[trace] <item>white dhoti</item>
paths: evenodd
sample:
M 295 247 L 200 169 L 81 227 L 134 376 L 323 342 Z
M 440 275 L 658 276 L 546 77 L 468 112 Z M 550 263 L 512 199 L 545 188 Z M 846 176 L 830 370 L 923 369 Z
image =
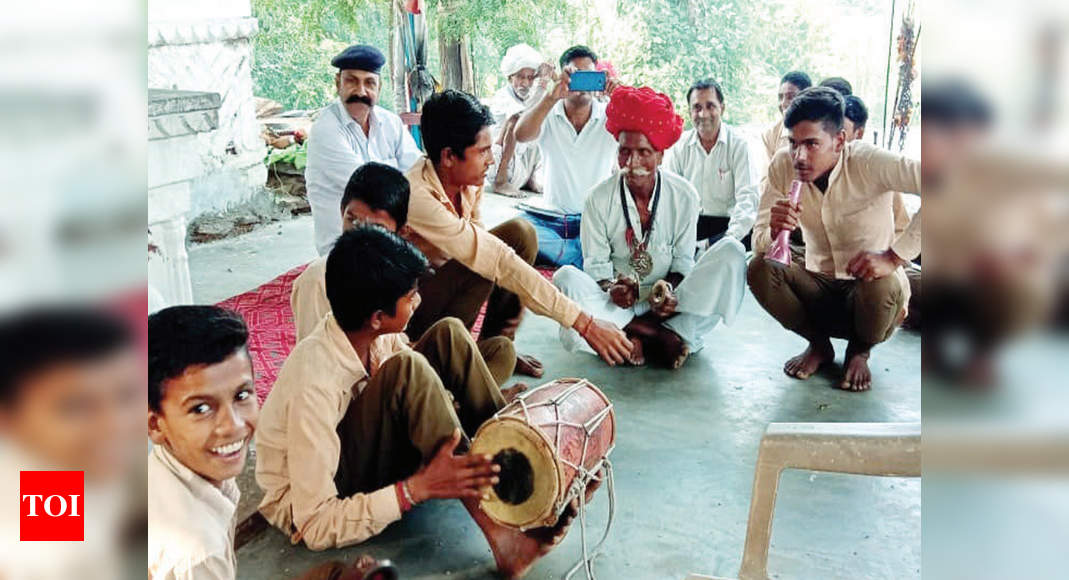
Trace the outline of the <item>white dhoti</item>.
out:
M 526 143 L 516 142 L 514 149 L 514 153 L 507 166 L 508 182 L 517 189 L 521 189 L 525 187 L 535 173 L 541 169 L 542 161 L 541 151 L 537 143 L 532 142 Z M 485 179 L 486 188 L 492 189 L 500 164 L 503 147 L 494 143 L 492 151 L 494 161 Z
M 724 237 L 711 246 L 698 260 L 693 269 L 675 290 L 678 300 L 677 313 L 665 321 L 664 325 L 682 337 L 693 354 L 704 347 L 703 339 L 722 320 L 729 325 L 733 323 L 741 305 L 745 290 L 746 261 L 744 246 L 732 237 Z M 579 304 L 582 309 L 593 317 L 611 322 L 623 329 L 633 318 L 650 311 L 648 300 L 641 299 L 631 308 L 622 308 L 613 303 L 609 297 L 588 274 L 572 266 L 564 266 L 554 274 L 553 282 L 566 296 Z M 565 348 L 572 352 L 579 350 L 596 354 L 574 329 L 561 327 L 560 338 Z

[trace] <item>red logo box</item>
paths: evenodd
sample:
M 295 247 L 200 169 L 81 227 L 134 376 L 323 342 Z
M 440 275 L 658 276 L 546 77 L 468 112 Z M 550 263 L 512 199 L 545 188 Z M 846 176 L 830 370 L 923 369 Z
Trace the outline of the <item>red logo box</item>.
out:
M 84 473 L 80 471 L 20 471 L 20 541 L 84 541 Z

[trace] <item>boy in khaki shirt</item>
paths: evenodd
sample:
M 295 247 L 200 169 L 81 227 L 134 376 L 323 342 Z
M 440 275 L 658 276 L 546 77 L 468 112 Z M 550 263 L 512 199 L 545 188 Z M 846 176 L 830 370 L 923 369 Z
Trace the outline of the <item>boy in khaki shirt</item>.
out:
M 404 237 L 409 231 L 407 220 L 410 192 L 408 181 L 400 171 L 385 164 L 369 162 L 356 169 L 347 183 L 341 202 L 342 223 L 343 231 L 349 231 L 363 224 L 377 225 Z M 293 283 L 291 294 L 291 304 L 298 342 L 311 334 L 331 308 L 327 298 L 325 275 L 327 256 L 312 261 Z M 513 373 L 517 361 L 513 341 L 503 336 L 495 336 L 478 341 L 479 351 L 499 386 L 504 386 Z
M 443 317 L 454 316 L 470 325 L 484 301 L 488 304 L 482 335 L 513 337 L 525 307 L 540 315 L 550 317 L 566 328 L 574 328 L 601 358 L 611 365 L 623 363 L 631 353 L 631 343 L 623 332 L 612 323 L 592 318 L 531 266 L 537 252 L 537 239 L 532 224 L 519 217 L 488 231 L 482 227 L 479 210 L 485 176 L 493 162 L 491 131 L 493 120 L 488 109 L 472 96 L 454 89 L 433 95 L 423 106 L 421 124 L 427 155 L 406 173 L 412 188 L 408 216 L 409 238 L 426 255 L 437 274 L 421 282 L 428 298 L 415 315 L 408 336 L 418 336 L 421 330 Z M 521 360 L 535 376 L 541 376 L 541 364 L 520 356 L 516 367 L 521 373 Z
M 834 90 L 821 87 L 805 90 L 794 99 L 784 116 L 791 148 L 778 151 L 771 164 L 754 231 L 755 257 L 748 267 L 748 282 L 757 301 L 786 328 L 809 340 L 809 347 L 801 354 L 788 360 L 783 369 L 788 375 L 804 379 L 835 358 L 830 336 L 849 339 L 841 389 L 859 391 L 871 388 L 871 374 L 867 362 L 872 347 L 888 338 L 903 319 L 910 289 L 902 267 L 919 254 L 921 242 L 921 220 L 919 211 L 901 234 L 896 235 L 893 210 L 894 191 L 920 192 L 920 163 L 859 141 L 848 142 L 843 127 L 843 97 Z M 792 231 L 800 226 L 806 243 L 805 265 L 773 266 L 762 256 L 780 230 Z M 791 205 L 786 194 L 794 178 L 804 183 L 799 205 Z
M 153 314 L 148 320 L 149 342 L 148 430 L 153 445 L 148 464 L 149 521 L 148 526 L 148 575 L 151 580 L 232 580 L 236 577 L 236 558 L 234 552 L 235 514 L 240 495 L 235 478 L 241 473 L 259 415 L 254 388 L 254 375 L 247 349 L 248 330 L 238 314 L 213 306 L 176 306 Z M 304 580 L 380 578 L 370 570 L 378 566 L 374 559 L 364 557 L 349 567 L 335 561 L 313 568 L 300 577 Z
M 417 284 L 429 266 L 425 257 L 409 243 L 378 226 L 362 226 L 341 234 L 326 262 L 326 294 L 332 308 L 314 331 L 293 349 L 264 405 L 257 445 L 257 482 L 266 493 L 259 509 L 269 522 L 313 550 L 348 546 L 372 538 L 414 506 L 430 499 L 460 499 L 487 536 L 501 572 L 511 577 L 522 572 L 559 541 L 571 520 L 567 516 L 555 527 L 521 532 L 494 525 L 477 505 L 486 488 L 497 483 L 499 468 L 490 457 L 454 454 L 467 445 L 464 433 L 472 434 L 506 402 L 466 328 L 455 317 L 440 320 L 409 348 L 403 332 L 422 299 Z

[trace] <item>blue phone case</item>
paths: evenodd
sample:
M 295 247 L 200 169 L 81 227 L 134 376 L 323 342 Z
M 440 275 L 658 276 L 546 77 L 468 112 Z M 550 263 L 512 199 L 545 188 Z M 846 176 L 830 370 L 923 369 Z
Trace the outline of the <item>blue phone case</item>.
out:
M 569 90 L 576 91 L 604 91 L 606 84 L 606 71 L 576 71 L 570 74 L 569 83 Z

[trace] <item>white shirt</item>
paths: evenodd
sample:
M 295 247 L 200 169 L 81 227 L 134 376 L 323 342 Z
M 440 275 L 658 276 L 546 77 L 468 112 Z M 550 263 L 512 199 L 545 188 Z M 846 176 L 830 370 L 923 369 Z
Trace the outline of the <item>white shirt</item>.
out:
M 154 445 L 148 460 L 148 576 L 150 580 L 233 580 L 236 576 L 236 559 L 233 548 L 235 528 L 235 514 L 241 494 L 234 479 L 225 480 L 219 488 L 191 470 L 160 445 Z
M 660 200 L 654 217 L 651 236 L 647 249 L 651 256 L 653 264 L 652 272 L 640 282 L 640 298 L 644 298 L 654 283 L 672 271 L 687 276 L 694 267 L 694 252 L 699 202 L 695 189 L 687 180 L 673 173 L 662 170 Z M 635 275 L 630 263 L 631 252 L 626 239 L 626 224 L 620 198 L 620 175 L 616 174 L 598 184 L 590 192 L 585 205 L 581 227 L 581 238 L 584 271 L 596 281 L 615 278 L 617 273 Z M 642 237 L 640 221 L 633 197 L 625 184 L 624 188 L 628 211 L 637 238 Z M 655 198 L 651 195 L 649 210 Z
M 315 244 L 320 255 L 326 255 L 342 231 L 340 203 L 347 183 L 353 172 L 360 166 L 371 161 L 387 164 L 405 172 L 423 155 L 397 115 L 377 105 L 371 110 L 369 134 L 365 135 L 361 127 L 348 113 L 341 102 L 337 100 L 323 109 L 310 132 L 305 173 L 308 198 L 313 214 L 315 230 Z
M 681 138 L 665 155 L 663 167 L 688 179 L 695 187 L 701 200 L 701 215 L 729 217 L 727 235 L 741 241 L 751 230 L 755 222 L 760 198 L 757 185 L 756 164 L 750 162 L 749 149 L 746 140 L 732 127 L 722 123 L 718 137 L 712 149 L 707 154 L 694 128 L 684 132 Z
M 564 112 L 564 100 L 557 102 L 550 111 L 541 128 L 537 142 L 541 147 L 545 172 L 544 199 L 550 206 L 569 214 L 578 214 L 583 210 L 586 196 L 592 187 L 613 174 L 616 163 L 617 142 L 605 128 L 605 105 L 594 99 L 590 118 L 578 134 Z

